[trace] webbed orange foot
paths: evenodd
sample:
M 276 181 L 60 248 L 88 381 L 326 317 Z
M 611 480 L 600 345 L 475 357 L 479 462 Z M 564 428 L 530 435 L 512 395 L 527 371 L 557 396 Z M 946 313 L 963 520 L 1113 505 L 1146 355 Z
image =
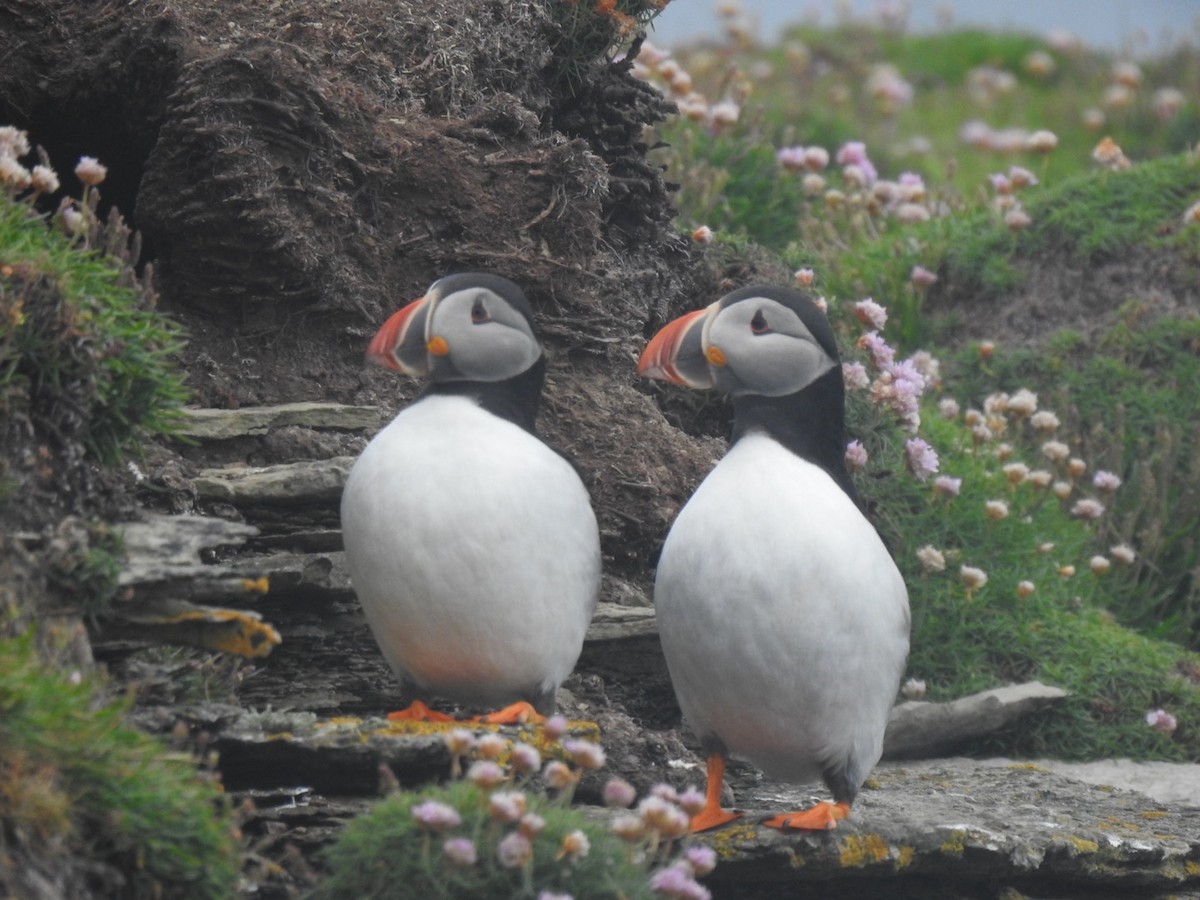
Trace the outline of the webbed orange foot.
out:
M 829 830 L 837 827 L 837 822 L 848 817 L 850 810 L 849 804 L 823 801 L 808 809 L 777 815 L 763 822 L 763 826 L 784 830 Z
M 391 721 L 417 721 L 440 722 L 451 722 L 455 721 L 453 716 L 430 709 L 423 701 L 415 700 L 407 708 L 387 713 L 387 719 Z

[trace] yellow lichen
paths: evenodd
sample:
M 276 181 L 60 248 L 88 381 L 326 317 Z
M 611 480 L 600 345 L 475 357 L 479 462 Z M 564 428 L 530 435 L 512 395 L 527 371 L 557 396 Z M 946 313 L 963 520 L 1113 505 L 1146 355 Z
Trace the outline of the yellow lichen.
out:
M 955 829 L 950 832 L 939 849 L 944 853 L 956 855 L 960 855 L 964 852 L 966 834 L 963 830 Z
M 1200 861 L 1187 860 L 1184 864 L 1185 871 L 1188 877 L 1195 877 L 1200 876 Z
M 1170 816 L 1170 813 L 1164 810 L 1152 810 L 1148 811 L 1145 811 L 1138 814 L 1141 818 L 1151 820 L 1157 820 L 1166 818 Z
M 1048 770 L 1034 763 L 1015 763 L 1008 766 L 1009 770 L 1024 770 L 1038 772 L 1047 772 Z
M 877 834 L 850 835 L 843 839 L 839 853 L 840 863 L 843 867 L 861 867 L 868 864 L 883 862 L 891 856 L 891 849 L 887 842 Z
M 1099 848 L 1099 844 L 1095 841 L 1079 837 L 1072 835 L 1067 835 L 1066 838 L 1080 853 L 1096 853 Z
M 757 828 L 753 824 L 741 823 L 705 835 L 705 843 L 717 853 L 719 859 L 729 860 L 735 858 L 739 855 L 739 844 L 751 842 L 757 837 Z
M 896 859 L 896 866 L 898 869 L 908 867 L 912 862 L 915 855 L 915 851 L 913 847 L 909 846 L 902 846 L 898 848 L 898 855 Z

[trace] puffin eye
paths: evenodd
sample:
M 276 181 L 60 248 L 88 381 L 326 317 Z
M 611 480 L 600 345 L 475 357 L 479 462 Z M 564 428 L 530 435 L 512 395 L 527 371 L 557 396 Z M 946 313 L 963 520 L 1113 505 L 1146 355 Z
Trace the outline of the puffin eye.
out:
M 763 334 L 769 332 L 770 328 L 761 309 L 755 311 L 755 313 L 750 323 L 751 330 L 755 334 Z
M 480 324 L 490 321 L 491 317 L 481 298 L 476 298 L 471 309 L 471 320 L 472 324 Z

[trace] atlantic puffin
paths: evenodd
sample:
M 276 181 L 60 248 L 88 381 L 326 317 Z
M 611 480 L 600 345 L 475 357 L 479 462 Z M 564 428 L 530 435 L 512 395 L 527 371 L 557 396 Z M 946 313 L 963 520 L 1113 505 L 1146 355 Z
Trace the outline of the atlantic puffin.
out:
M 372 439 L 351 468 L 341 501 L 342 534 L 350 577 L 374 636 L 412 704 L 391 718 L 450 718 L 427 707 L 430 696 L 490 708 L 510 703 L 505 711 L 487 716 L 491 722 L 543 717 L 555 711 L 556 690 L 576 664 L 599 591 L 601 559 L 597 522 L 585 487 L 571 462 L 541 441 L 534 430 L 546 365 L 527 298 L 514 282 L 487 272 L 445 276 L 387 320 L 369 345 L 368 358 L 387 367 L 431 382 L 425 390 Z
M 910 619 L 906 586 L 886 546 L 860 509 L 845 463 L 844 377 L 831 325 L 809 296 L 787 286 L 755 285 L 733 291 L 713 304 L 668 323 L 646 346 L 637 373 L 696 389 L 714 388 L 732 398 L 734 419 L 730 448 L 680 511 L 665 540 L 657 567 L 654 600 L 662 645 L 681 711 L 707 754 L 706 807 L 693 821 L 693 831 L 717 827 L 739 816 L 719 806 L 727 755 L 745 758 L 769 776 L 798 784 L 822 778 L 834 798 L 804 810 L 775 816 L 762 824 L 781 829 L 827 829 L 846 817 L 863 781 L 881 756 L 883 736 L 908 655 Z

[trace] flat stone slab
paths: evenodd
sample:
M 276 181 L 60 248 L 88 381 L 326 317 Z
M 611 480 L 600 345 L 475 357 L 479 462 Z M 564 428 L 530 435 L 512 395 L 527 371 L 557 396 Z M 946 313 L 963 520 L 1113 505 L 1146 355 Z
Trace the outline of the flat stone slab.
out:
M 299 402 L 264 407 L 244 407 L 239 409 L 185 408 L 179 433 L 187 437 L 203 440 L 222 440 L 265 434 L 273 428 L 291 426 L 350 431 L 364 431 L 378 428 L 386 419 L 386 414 L 379 408 L 372 406 L 356 406 L 327 402 Z
M 767 816 L 809 805 L 810 795 L 791 786 L 763 783 L 738 799 L 748 811 L 743 820 L 699 838 L 717 850 L 722 863 L 705 883 L 721 898 L 804 896 L 941 897 L 1000 897 L 1008 890 L 1043 898 L 1142 897 L 1200 897 L 1200 809 L 1159 803 L 1139 793 L 1081 782 L 1025 762 L 995 766 L 962 758 L 880 766 L 859 798 L 851 818 L 833 831 L 821 833 L 783 833 L 756 825 Z
M 317 505 L 336 507 L 355 457 L 343 456 L 330 459 L 280 464 L 262 467 L 226 467 L 201 470 L 193 481 L 194 490 L 201 500 L 226 502 L 240 508 L 249 506 L 290 507 Z

